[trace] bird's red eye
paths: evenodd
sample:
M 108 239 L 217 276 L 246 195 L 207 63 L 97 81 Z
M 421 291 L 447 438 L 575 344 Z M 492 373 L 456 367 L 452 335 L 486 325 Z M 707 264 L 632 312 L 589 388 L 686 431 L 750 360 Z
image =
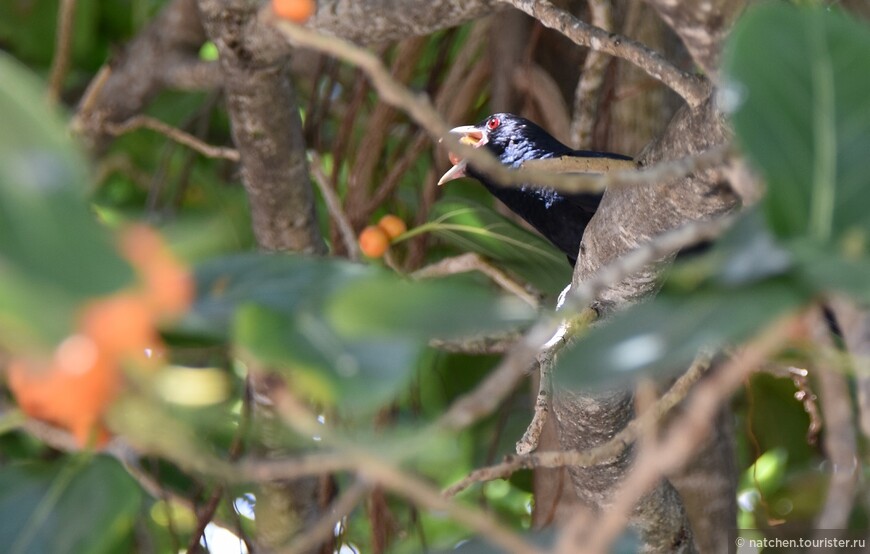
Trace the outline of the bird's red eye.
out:
M 500 124 L 500 120 L 498 118 L 494 117 L 488 120 L 486 124 L 487 129 L 491 130 L 495 130 Z

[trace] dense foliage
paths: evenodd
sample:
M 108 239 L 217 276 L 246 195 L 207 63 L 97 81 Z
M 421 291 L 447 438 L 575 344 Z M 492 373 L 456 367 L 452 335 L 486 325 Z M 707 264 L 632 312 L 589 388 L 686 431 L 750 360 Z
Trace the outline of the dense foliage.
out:
M 332 487 L 349 490 L 373 463 L 402 470 L 443 487 L 512 453 L 530 420 L 534 395 L 522 385 L 486 417 L 461 430 L 440 420 L 461 396 L 474 390 L 499 362 L 499 353 L 457 353 L 475 340 L 506 341 L 552 315 L 556 295 L 572 277 L 558 250 L 505 215 L 478 185 L 451 183 L 435 200 L 431 182 L 447 160 L 403 114 L 385 107 L 351 67 L 328 62 L 315 78 L 298 80 L 313 177 L 355 202 L 346 206 L 355 233 L 387 214 L 397 214 L 409 228 L 392 241 L 387 259 L 349 260 L 350 251 L 322 195 L 316 198 L 318 223 L 333 256 L 258 252 L 236 164 L 202 156 L 148 129 L 127 133 L 90 156 L 70 126 L 72 107 L 114 46 L 130 39 L 162 7 L 162 2 L 77 1 L 69 72 L 59 105 L 44 100 L 58 2 L 14 0 L 0 4 L 0 180 L 0 345 L 7 386 L 0 405 L 0 550 L 11 552 L 175 552 L 197 542 L 202 525 L 212 522 L 205 539 L 217 540 L 219 526 L 245 538 L 256 533 L 251 505 L 259 482 L 257 444 L 275 430 L 251 418 L 245 380 L 249 372 L 275 371 L 289 386 L 278 442 L 297 458 L 318 453 L 338 464 Z M 630 385 L 647 376 L 665 382 L 688 367 L 701 348 L 729 349 L 763 334 L 773 323 L 834 295 L 870 303 L 869 178 L 863 162 L 870 149 L 870 28 L 838 11 L 774 4 L 753 8 L 737 23 L 725 54 L 719 99 L 731 118 L 740 148 L 764 179 L 767 194 L 743 213 L 708 252 L 671 267 L 659 295 L 592 328 L 558 356 L 555 385 L 578 391 Z M 813 520 L 823 506 L 828 476 L 820 447 L 806 435 L 816 418 L 796 399 L 793 378 L 773 371 L 756 374 L 734 398 L 739 456 L 741 527 L 765 528 L 782 519 L 797 526 Z M 338 543 L 367 553 L 388 544 L 390 553 L 448 549 L 471 536 L 463 520 L 378 488 L 342 524 Z M 233 144 L 221 93 L 172 93 L 157 97 L 148 113 L 211 144 Z M 461 493 L 459 502 L 488 508 L 509 529 L 531 534 L 532 472 L 523 470 Z M 470 24 L 418 40 L 407 85 L 432 95 L 471 39 Z M 414 269 L 471 250 L 540 297 L 538 310 L 476 273 L 412 280 Z M 848 375 L 864 366 L 810 340 L 776 352 L 769 365 L 807 367 L 828 359 Z M 475 119 L 487 114 L 488 90 L 475 90 L 468 111 Z M 850 514 L 854 528 L 867 528 L 867 508 L 862 497 Z M 351 184 L 354 173 L 368 176 L 365 188 Z M 204 44 L 201 57 L 214 59 L 213 45 Z M 462 551 L 486 552 L 475 540 Z M 73 436 L 31 418 L 47 419 Z

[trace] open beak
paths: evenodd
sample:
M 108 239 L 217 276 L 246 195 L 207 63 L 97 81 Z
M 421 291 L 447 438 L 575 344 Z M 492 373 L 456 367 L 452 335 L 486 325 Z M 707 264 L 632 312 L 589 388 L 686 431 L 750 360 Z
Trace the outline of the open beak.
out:
M 488 140 L 486 133 L 478 127 L 471 125 L 452 128 L 449 132 L 453 134 L 461 135 L 459 142 L 478 148 L 486 144 Z M 467 166 L 467 161 L 458 157 L 453 153 L 449 151 L 448 156 L 450 161 L 453 165 L 439 180 L 437 184 L 440 186 L 449 181 L 462 177 L 466 175 L 465 171 Z

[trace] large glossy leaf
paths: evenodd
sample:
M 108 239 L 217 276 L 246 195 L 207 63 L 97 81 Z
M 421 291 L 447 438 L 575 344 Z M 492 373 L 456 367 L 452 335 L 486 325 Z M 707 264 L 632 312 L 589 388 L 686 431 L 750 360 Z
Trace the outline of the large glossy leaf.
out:
M 779 278 L 735 288 L 708 287 L 686 295 L 661 294 L 653 300 L 633 307 L 592 330 L 574 345 L 559 355 L 555 379 L 564 385 L 577 388 L 600 387 L 623 383 L 641 375 L 653 375 L 684 370 L 702 347 L 720 347 L 725 344 L 744 340 L 754 332 L 785 313 L 799 306 L 809 298 L 809 294 L 790 280 Z
M 795 273 L 808 287 L 821 293 L 834 291 L 849 295 L 870 303 L 870 261 L 865 257 L 857 257 L 851 258 L 823 248 L 819 248 L 816 244 L 805 241 L 795 241 L 789 246 L 796 263 L 796 269 Z
M 765 174 L 768 188 L 763 204 L 769 223 L 780 237 L 810 237 L 819 244 L 829 244 L 847 233 L 859 233 L 866 238 L 870 229 L 867 207 L 870 203 L 870 173 L 866 171 L 867 155 L 870 150 L 870 72 L 866 69 L 870 52 L 870 28 L 837 11 L 823 8 L 798 8 L 782 2 L 771 2 L 751 9 L 735 28 L 725 58 L 724 68 L 730 82 L 729 88 L 739 104 L 733 118 L 737 134 L 747 153 Z
M 535 312 L 525 303 L 516 297 L 500 296 L 460 278 L 452 278 L 414 282 L 380 278 L 358 280 L 341 289 L 330 299 L 326 313 L 336 328 L 349 336 L 361 337 L 372 336 L 404 336 L 426 340 L 430 338 L 453 338 L 501 330 L 529 323 Z
M 71 142 L 64 124 L 56 111 L 45 102 L 43 89 L 33 75 L 4 55 L 0 54 L 0 156 L 0 292 L 0 318 L 4 327 L 12 328 L 17 335 L 50 342 L 57 340 L 69 323 L 73 305 L 84 298 L 115 290 L 132 280 L 132 271 L 117 255 L 110 242 L 108 234 L 95 220 L 87 202 L 88 178 L 86 161 Z M 49 329 L 42 326 L 45 314 L 52 314 L 58 323 Z
M 676 290 L 692 290 L 702 284 L 713 284 L 717 286 L 734 287 L 749 284 L 785 274 L 793 268 L 792 254 L 772 234 L 758 210 L 751 209 L 740 216 L 726 232 L 707 250 L 701 254 L 682 258 L 678 257 L 666 280 L 666 286 Z
M 353 264 L 343 260 L 278 254 L 248 254 L 214 260 L 202 265 L 197 272 L 199 298 L 181 330 L 231 340 L 244 351 L 282 371 L 293 381 L 295 389 L 321 402 L 341 406 L 345 411 L 358 412 L 375 408 L 403 387 L 416 367 L 417 358 L 430 338 L 513 328 L 534 316 L 532 310 L 516 301 L 505 298 L 469 279 L 410 282 L 375 266 Z
M 355 280 L 371 276 L 375 270 L 366 266 L 329 259 L 277 254 L 250 253 L 213 259 L 196 267 L 196 279 L 198 296 L 192 310 L 181 326 L 185 330 L 218 338 L 227 337 L 236 308 L 247 303 L 251 303 L 267 307 L 279 313 L 291 313 L 302 307 L 317 309 L 321 307 L 325 299 L 337 289 Z
M 429 223 L 437 236 L 465 250 L 476 252 L 518 275 L 541 291 L 555 293 L 560 291 L 571 281 L 571 267 L 564 255 L 540 236 L 518 226 L 494 211 L 471 201 L 453 198 L 440 201 L 434 206 L 432 219 Z
M 343 415 L 359 415 L 379 408 L 406 385 L 415 367 L 415 362 L 425 344 L 420 341 L 400 338 L 364 339 L 349 339 L 339 334 L 314 313 L 307 311 L 292 313 L 280 313 L 255 305 L 249 305 L 240 311 L 234 334 L 237 345 L 271 367 L 282 371 L 290 380 L 295 393 L 327 406 L 340 408 Z
M 101 456 L 90 459 L 67 459 L 49 464 L 33 463 L 6 466 L 0 470 L 0 541 L 4 552 L 11 554 L 73 553 L 78 554 L 93 554 L 116 551 L 117 546 L 131 531 L 142 498 L 140 489 L 115 460 Z

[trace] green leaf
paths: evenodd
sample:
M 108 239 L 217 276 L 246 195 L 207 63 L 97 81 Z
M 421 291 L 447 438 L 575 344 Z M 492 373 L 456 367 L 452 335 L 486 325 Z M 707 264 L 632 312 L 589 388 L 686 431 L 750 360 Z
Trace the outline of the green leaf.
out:
M 3 122 L 0 132 L 0 266 L 0 291 L 19 290 L 28 302 L 16 302 L 11 294 L 0 295 L 0 318 L 4 324 L 19 328 L 17 335 L 28 334 L 49 343 L 58 340 L 70 324 L 71 306 L 82 299 L 116 290 L 132 280 L 132 271 L 118 256 L 109 239 L 109 234 L 96 222 L 88 205 L 87 194 L 89 181 L 85 159 L 69 140 L 68 132 L 58 113 L 44 101 L 44 91 L 33 75 L 0 52 L 0 118 Z M 45 313 L 54 315 L 59 323 L 51 328 L 41 328 Z
M 445 199 L 433 206 L 433 219 L 428 224 L 436 235 L 464 250 L 475 252 L 514 273 L 543 292 L 559 293 L 571 281 L 571 267 L 564 255 L 539 235 L 521 228 L 493 210 L 467 200 Z
M 238 312 L 234 335 L 236 344 L 263 362 L 271 365 L 289 378 L 295 393 L 328 406 L 339 407 L 344 415 L 354 416 L 372 412 L 382 406 L 407 384 L 424 345 L 421 341 L 395 338 L 353 340 L 342 336 L 312 312 L 279 313 L 261 306 L 249 305 Z
M 693 290 L 703 283 L 729 287 L 745 285 L 786 274 L 793 266 L 792 255 L 772 234 L 758 210 L 750 209 L 739 217 L 723 236 L 719 238 L 711 248 L 702 254 L 684 259 L 679 258 L 670 271 L 664 286 L 674 290 Z
M 633 307 L 592 330 L 575 344 L 559 355 L 555 380 L 567 386 L 578 388 L 594 388 L 627 382 L 641 374 L 652 375 L 683 371 L 703 346 L 718 347 L 724 344 L 742 341 L 773 320 L 808 300 L 809 295 L 790 280 L 779 278 L 737 288 L 709 287 L 687 295 L 660 295 L 653 300 Z
M 355 413 L 375 409 L 405 386 L 427 341 L 435 335 L 446 336 L 511 328 L 529 320 L 534 314 L 530 308 L 466 279 L 410 282 L 375 266 L 366 266 L 335 259 L 263 253 L 232 256 L 210 261 L 196 269 L 199 297 L 181 328 L 182 332 L 232 340 L 247 353 L 285 373 L 293 382 L 295 389 L 316 400 Z
M 338 330 L 351 337 L 405 336 L 425 340 L 433 337 L 452 338 L 509 329 L 528 323 L 534 316 L 534 311 L 517 297 L 499 296 L 464 279 L 452 278 L 414 282 L 379 277 L 374 279 L 360 280 L 343 288 L 332 297 L 327 307 L 327 315 Z
M 854 297 L 870 303 L 870 261 L 866 258 L 851 258 L 844 256 L 825 248 L 820 248 L 814 243 L 806 241 L 795 241 L 788 245 L 797 265 L 795 273 L 808 287 L 821 293 L 837 291 Z
M 257 304 L 271 309 L 279 313 L 291 313 L 303 307 L 315 310 L 323 305 L 324 299 L 336 290 L 354 280 L 369 276 L 378 271 L 371 267 L 330 259 L 278 254 L 250 253 L 217 258 L 198 265 L 195 272 L 198 296 L 190 312 L 180 326 L 182 331 L 219 338 L 228 338 L 236 308 L 247 303 Z
M 30 463 L 6 466 L 0 470 L 0 542 L 8 554 L 43 553 L 60 554 L 64 553 L 91 554 L 114 551 L 118 545 L 132 530 L 142 497 L 140 488 L 113 458 L 98 456 L 90 459 L 77 458 L 51 463 Z
M 747 153 L 765 174 L 768 188 L 763 204 L 768 221 L 779 237 L 810 237 L 819 244 L 829 244 L 845 233 L 859 233 L 866 237 L 870 229 L 866 208 L 870 203 L 870 175 L 866 170 L 866 158 L 870 148 L 870 74 L 867 70 L 867 60 L 870 53 L 870 29 L 838 11 L 825 8 L 797 8 L 785 3 L 769 3 L 749 10 L 735 28 L 725 57 L 724 70 L 729 77 L 731 92 L 739 97 L 734 123 L 737 134 Z

